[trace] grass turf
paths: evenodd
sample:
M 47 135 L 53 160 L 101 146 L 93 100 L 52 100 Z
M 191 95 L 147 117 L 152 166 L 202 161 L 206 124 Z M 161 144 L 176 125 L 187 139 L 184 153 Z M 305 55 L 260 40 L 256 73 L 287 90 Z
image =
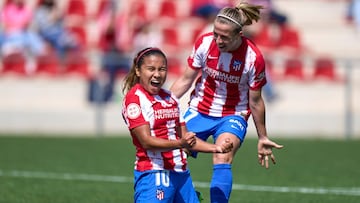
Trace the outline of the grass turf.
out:
M 48 137 L 32 135 L 20 136 L 2 135 L 0 139 L 0 203 L 56 203 L 65 202 L 69 203 L 118 202 L 133 202 L 133 186 L 132 182 L 134 155 L 134 148 L 129 137 L 105 137 L 101 138 L 89 137 Z M 234 187 L 230 202 L 248 202 L 255 203 L 266 202 L 270 203 L 287 202 L 306 203 L 310 202 L 323 203 L 333 203 L 344 202 L 351 203 L 360 202 L 360 163 L 357 157 L 360 147 L 360 141 L 294 139 L 275 139 L 278 143 L 286 145 L 284 149 L 274 151 L 278 163 L 267 170 L 257 164 L 256 139 L 248 138 L 237 154 L 233 164 Z M 203 195 L 205 202 L 209 202 L 209 190 L 206 186 L 211 178 L 212 167 L 210 154 L 200 154 L 197 159 L 189 158 L 189 164 L 193 180 L 196 184 L 203 183 L 197 188 Z M 355 194 L 334 194 L 333 189 L 355 190 Z M 106 177 L 128 177 L 126 181 L 106 181 Z M 54 178 L 50 176 L 36 176 L 37 172 L 54 174 L 59 178 Z M 104 181 L 91 179 L 96 175 L 106 176 Z M 89 174 L 90 178 L 78 179 L 71 176 L 81 177 L 81 174 Z M 16 172 L 30 172 L 30 175 L 16 175 Z M 270 191 L 274 188 L 283 187 L 283 191 L 278 190 Z M 305 190 L 289 191 L 295 188 L 305 188 Z M 311 189 L 317 189 L 314 194 Z M 263 186 L 268 186 L 262 191 Z

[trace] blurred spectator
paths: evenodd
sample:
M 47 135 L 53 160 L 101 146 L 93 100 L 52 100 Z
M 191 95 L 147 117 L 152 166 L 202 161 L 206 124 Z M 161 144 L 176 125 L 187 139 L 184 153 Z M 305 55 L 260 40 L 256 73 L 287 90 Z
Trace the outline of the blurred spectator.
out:
M 99 12 L 97 18 L 97 23 L 99 31 L 99 49 L 102 53 L 103 57 L 102 62 L 102 66 L 105 70 L 109 70 L 127 72 L 130 67 L 130 61 L 128 54 L 131 49 L 131 45 L 128 44 L 128 40 L 124 40 L 124 38 L 128 38 L 124 32 L 126 30 L 125 19 L 122 13 L 118 13 L 117 4 L 115 0 L 103 0 L 104 4 L 102 8 Z
M 75 35 L 68 31 L 64 25 L 64 16 L 63 12 L 59 10 L 56 0 L 41 0 L 35 11 L 34 26 L 38 31 L 41 37 L 55 49 L 60 59 L 63 59 L 67 51 L 76 49 L 78 46 L 78 42 Z
M 220 8 L 227 6 L 231 6 L 233 5 L 233 1 L 231 0 L 191 0 L 192 14 L 193 15 L 197 16 L 209 13 L 209 11 L 211 12 L 212 9 L 215 8 L 218 10 L 220 10 Z M 208 10 L 209 8 L 210 10 Z
M 207 4 L 199 8 L 195 11 L 194 15 L 203 19 L 204 21 L 204 26 L 201 30 L 199 34 L 210 32 L 212 32 L 213 28 L 213 23 L 220 8 L 216 6 L 211 4 Z
M 0 41 L 1 51 L 2 57 L 14 53 L 19 53 L 24 54 L 27 58 L 27 69 L 28 73 L 32 72 L 34 68 L 34 56 L 39 56 L 45 53 L 45 45 L 41 38 L 37 33 L 30 29 L 30 24 L 33 17 L 33 12 L 31 8 L 26 5 L 26 0 L 8 0 L 4 5 L 1 11 L 1 16 L 2 34 L 0 34 Z
M 117 77 L 122 73 L 127 73 L 130 68 L 129 50 L 129 46 L 121 39 L 124 27 L 124 19 L 122 15 L 118 13 L 116 1 L 112 0 L 102 0 L 101 6 L 97 15 L 97 27 L 99 31 L 98 50 L 100 51 L 101 59 L 101 68 L 98 74 L 90 80 L 90 86 L 89 99 L 90 101 L 107 102 L 113 98 L 115 85 Z
M 348 9 L 347 16 L 346 16 L 348 21 L 356 27 L 357 32 L 360 32 L 360 0 L 350 0 L 348 4 Z

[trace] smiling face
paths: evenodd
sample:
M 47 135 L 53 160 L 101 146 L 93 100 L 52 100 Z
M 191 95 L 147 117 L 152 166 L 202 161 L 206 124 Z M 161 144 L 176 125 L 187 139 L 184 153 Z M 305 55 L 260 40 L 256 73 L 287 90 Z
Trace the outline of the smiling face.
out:
M 241 44 L 242 40 L 241 41 L 242 31 L 238 32 L 235 31 L 235 27 L 233 25 L 229 24 L 222 23 L 215 20 L 214 25 L 214 29 L 213 33 L 214 35 L 214 39 L 218 47 L 221 52 L 228 52 L 236 50 Z
M 140 67 L 136 68 L 136 74 L 139 78 L 139 82 L 144 88 L 146 90 L 151 94 L 157 94 L 165 82 L 166 81 L 167 73 L 167 68 L 166 59 L 160 54 L 152 54 L 150 55 L 144 56 L 143 61 L 143 62 Z

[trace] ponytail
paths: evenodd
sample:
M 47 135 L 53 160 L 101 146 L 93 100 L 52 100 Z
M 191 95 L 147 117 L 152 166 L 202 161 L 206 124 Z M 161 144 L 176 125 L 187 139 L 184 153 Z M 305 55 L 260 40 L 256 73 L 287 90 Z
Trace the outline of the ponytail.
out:
M 246 2 L 240 2 L 234 7 L 226 7 L 220 10 L 220 11 L 217 16 L 216 20 L 222 23 L 232 23 L 236 25 L 239 29 L 240 30 L 242 30 L 242 27 L 245 26 L 250 25 L 255 21 L 257 22 L 260 18 L 260 11 L 263 7 L 264 6 L 250 4 Z

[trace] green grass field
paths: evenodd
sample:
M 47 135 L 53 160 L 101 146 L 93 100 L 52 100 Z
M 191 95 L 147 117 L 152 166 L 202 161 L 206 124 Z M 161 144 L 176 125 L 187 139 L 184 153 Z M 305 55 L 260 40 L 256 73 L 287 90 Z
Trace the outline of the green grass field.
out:
M 0 140 L 0 203 L 120 203 L 132 202 L 133 188 L 132 182 L 134 155 L 134 149 L 130 139 L 126 137 L 105 137 L 101 138 L 75 137 L 13 136 L 1 135 Z M 343 141 L 339 140 L 275 139 L 278 143 L 286 145 L 284 149 L 275 151 L 278 163 L 267 170 L 257 164 L 256 139 L 248 138 L 238 153 L 233 165 L 234 185 L 230 202 L 235 203 L 241 202 L 252 203 L 280 203 L 284 202 L 301 203 L 360 203 L 360 160 L 357 156 L 360 151 L 360 140 Z M 211 155 L 202 153 L 197 159 L 189 159 L 190 170 L 197 189 L 204 195 L 205 202 L 209 202 L 209 181 L 211 177 Z

